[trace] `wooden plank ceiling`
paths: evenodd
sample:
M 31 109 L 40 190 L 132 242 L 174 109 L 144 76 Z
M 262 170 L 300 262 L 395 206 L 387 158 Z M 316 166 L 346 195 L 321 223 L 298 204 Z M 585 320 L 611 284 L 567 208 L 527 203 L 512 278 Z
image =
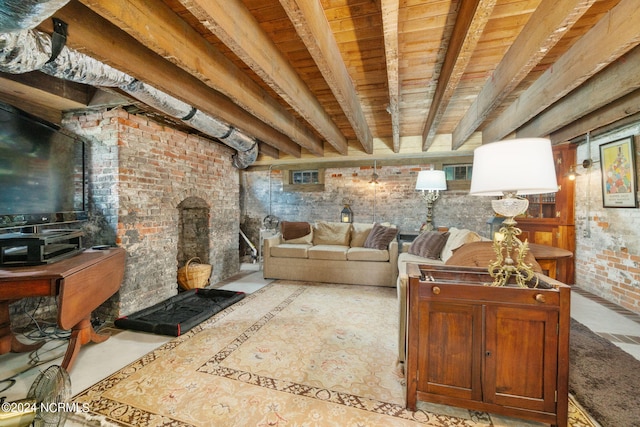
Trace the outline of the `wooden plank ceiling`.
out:
M 635 0 L 79 0 L 73 0 L 54 15 L 70 25 L 67 46 L 83 52 L 227 122 L 260 140 L 259 164 L 332 160 L 355 160 L 467 154 L 479 144 L 516 136 L 548 136 L 557 144 L 637 113 L 639 104 L 636 90 L 640 85 L 640 47 L 640 4 Z M 42 86 L 4 75 L 0 99 L 20 107 L 38 104 L 33 110 L 51 120 L 65 111 L 91 104 L 91 99 L 70 98 L 68 102 L 46 102 L 50 109 L 43 113 Z M 38 29 L 51 32 L 51 23 L 45 20 Z M 63 90 L 48 96 L 67 98 Z

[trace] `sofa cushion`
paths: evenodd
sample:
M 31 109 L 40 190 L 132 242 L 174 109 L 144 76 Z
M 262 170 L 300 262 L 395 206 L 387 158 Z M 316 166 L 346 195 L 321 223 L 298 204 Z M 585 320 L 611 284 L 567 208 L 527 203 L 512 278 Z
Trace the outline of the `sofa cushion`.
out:
M 350 236 L 351 224 L 349 223 L 329 222 L 319 221 L 314 225 L 313 236 L 313 245 L 337 245 L 348 246 L 350 242 Z
M 311 225 L 307 222 L 297 222 L 283 221 L 280 223 L 282 236 L 285 241 L 288 241 L 301 238 L 306 236 L 311 233 Z
M 350 247 L 363 247 L 366 240 L 370 233 L 373 228 L 374 224 L 372 223 L 352 223 Z
M 389 254 L 388 250 L 382 250 L 359 247 L 351 247 L 347 253 L 347 260 L 352 261 L 366 261 L 385 262 L 389 261 Z
M 394 227 L 386 227 L 379 224 L 375 223 L 364 244 L 364 247 L 367 248 L 383 250 L 388 248 L 389 244 L 397 235 L 398 229 Z
M 444 264 L 449 265 L 473 267 L 484 267 L 488 268 L 489 264 L 497 259 L 496 254 L 494 250 L 492 241 L 480 241 L 466 244 L 453 251 L 453 255 Z M 531 252 L 527 252 L 524 259 L 525 264 L 531 265 L 533 270 L 537 272 L 542 272 L 542 269 Z M 516 258 L 517 254 L 513 254 L 511 258 Z
M 453 227 L 448 230 L 450 234 L 441 253 L 441 257 L 442 261 L 446 262 L 451 256 L 454 250 L 460 247 L 465 244 L 480 241 L 484 239 L 481 236 L 474 232 L 467 229 L 458 229 Z
M 410 263 L 416 264 L 439 265 L 444 265 L 443 261 L 439 259 L 434 259 L 421 257 L 416 255 L 409 254 L 408 252 L 404 252 L 399 254 L 398 261 L 398 269 L 399 275 L 405 275 L 407 270 L 407 264 Z
M 445 245 L 449 236 L 449 232 L 428 231 L 422 233 L 411 243 L 408 252 L 413 255 L 417 255 L 421 257 L 435 259 L 440 259 L 441 252 Z
M 308 258 L 308 250 L 313 246 L 309 244 L 300 244 L 282 243 L 275 246 L 270 247 L 270 254 L 272 257 L 289 258 Z
M 311 259 L 336 260 L 347 260 L 347 254 L 349 247 L 345 245 L 315 245 L 308 250 L 308 258 Z

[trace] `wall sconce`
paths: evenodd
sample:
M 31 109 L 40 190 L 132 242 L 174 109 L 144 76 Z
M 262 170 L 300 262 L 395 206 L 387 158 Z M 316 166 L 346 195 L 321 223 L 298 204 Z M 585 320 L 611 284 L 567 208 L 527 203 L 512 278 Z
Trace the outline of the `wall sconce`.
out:
M 575 165 L 571 165 L 568 171 L 564 175 L 564 177 L 568 178 L 568 179 L 573 181 L 576 177 L 582 175 L 575 170 Z M 583 168 L 588 170 L 592 165 L 593 161 L 590 159 L 585 159 L 581 164 Z
M 569 167 L 569 170 L 563 175 L 567 178 L 572 181 L 576 179 L 577 176 L 580 176 L 580 174 L 576 172 L 574 164 Z
M 352 223 L 353 221 L 353 213 L 350 207 L 351 201 L 351 200 L 345 198 L 342 202 L 344 206 L 341 212 L 340 217 L 340 221 L 343 223 Z
M 433 214 L 433 205 L 439 196 L 439 191 L 447 189 L 445 172 L 441 170 L 424 170 L 419 172 L 415 188 L 422 191 L 422 195 L 427 204 L 427 217 L 425 222 L 420 229 L 421 233 L 427 231 L 435 230 L 432 220 Z
M 374 196 L 373 203 L 373 223 L 377 222 L 376 221 L 376 213 L 377 185 L 379 184 L 378 180 L 379 176 L 377 173 L 377 161 L 374 160 L 374 169 L 370 181 L 368 183 L 373 185 Z
M 531 265 L 524 263 L 525 256 L 528 251 L 528 242 L 521 242 L 517 236 L 521 233 L 514 218 L 527 210 L 529 202 L 526 198 L 517 197 L 523 195 L 553 193 L 559 191 L 550 140 L 541 138 L 526 138 L 501 141 L 483 145 L 474 150 L 473 171 L 470 194 L 484 196 L 503 196 L 498 200 L 492 200 L 492 207 L 497 214 L 503 215 L 505 219 L 499 231 L 495 236 L 493 245 L 497 259 L 489 265 L 488 270 L 494 281 L 492 286 L 505 286 L 512 275 L 516 281 L 519 286 L 526 287 L 528 282 L 533 282 L 536 287 L 538 282 Z
M 374 169 L 370 179 L 369 184 L 374 184 L 374 185 L 378 184 L 378 180 L 379 176 L 377 173 L 377 161 L 374 161 Z

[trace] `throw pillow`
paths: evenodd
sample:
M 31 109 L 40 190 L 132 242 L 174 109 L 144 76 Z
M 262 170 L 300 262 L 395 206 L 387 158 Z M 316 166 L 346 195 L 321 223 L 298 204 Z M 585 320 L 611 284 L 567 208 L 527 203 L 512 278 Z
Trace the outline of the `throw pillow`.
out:
M 364 247 L 374 249 L 383 250 L 387 249 L 392 240 L 396 237 L 398 231 L 397 228 L 391 227 L 386 227 L 379 224 L 375 223 L 364 244 Z
M 441 254 L 441 260 L 445 262 L 450 258 L 454 250 L 460 247 L 465 244 L 480 241 L 484 239 L 481 236 L 474 232 L 467 229 L 458 229 L 452 226 L 449 230 L 450 235 L 446 242 Z
M 411 254 L 426 258 L 435 259 L 439 259 L 442 251 L 449 237 L 449 232 L 430 231 L 421 233 L 412 243 L 408 251 Z
M 307 244 L 311 245 L 313 241 L 313 229 L 311 229 L 311 230 L 307 235 L 297 238 L 286 240 L 283 238 L 284 243 L 291 244 Z
M 281 221 L 281 228 L 282 236 L 285 241 L 288 240 L 297 239 L 308 235 L 311 231 L 311 225 L 307 222 L 299 222 Z
M 350 247 L 363 247 L 365 242 L 373 227 L 374 223 L 353 223 L 351 231 L 351 238 Z
M 347 246 L 349 245 L 351 224 L 349 223 L 329 222 L 319 221 L 314 225 L 313 236 L 313 245 L 340 245 Z

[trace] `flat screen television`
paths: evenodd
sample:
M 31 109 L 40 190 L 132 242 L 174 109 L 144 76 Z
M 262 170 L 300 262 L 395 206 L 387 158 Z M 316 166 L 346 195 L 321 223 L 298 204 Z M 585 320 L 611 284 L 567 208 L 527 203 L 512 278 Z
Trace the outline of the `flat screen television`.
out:
M 5 104 L 0 104 L 0 229 L 51 223 L 70 222 L 86 218 L 85 154 L 83 141 L 65 134 L 55 128 Z

